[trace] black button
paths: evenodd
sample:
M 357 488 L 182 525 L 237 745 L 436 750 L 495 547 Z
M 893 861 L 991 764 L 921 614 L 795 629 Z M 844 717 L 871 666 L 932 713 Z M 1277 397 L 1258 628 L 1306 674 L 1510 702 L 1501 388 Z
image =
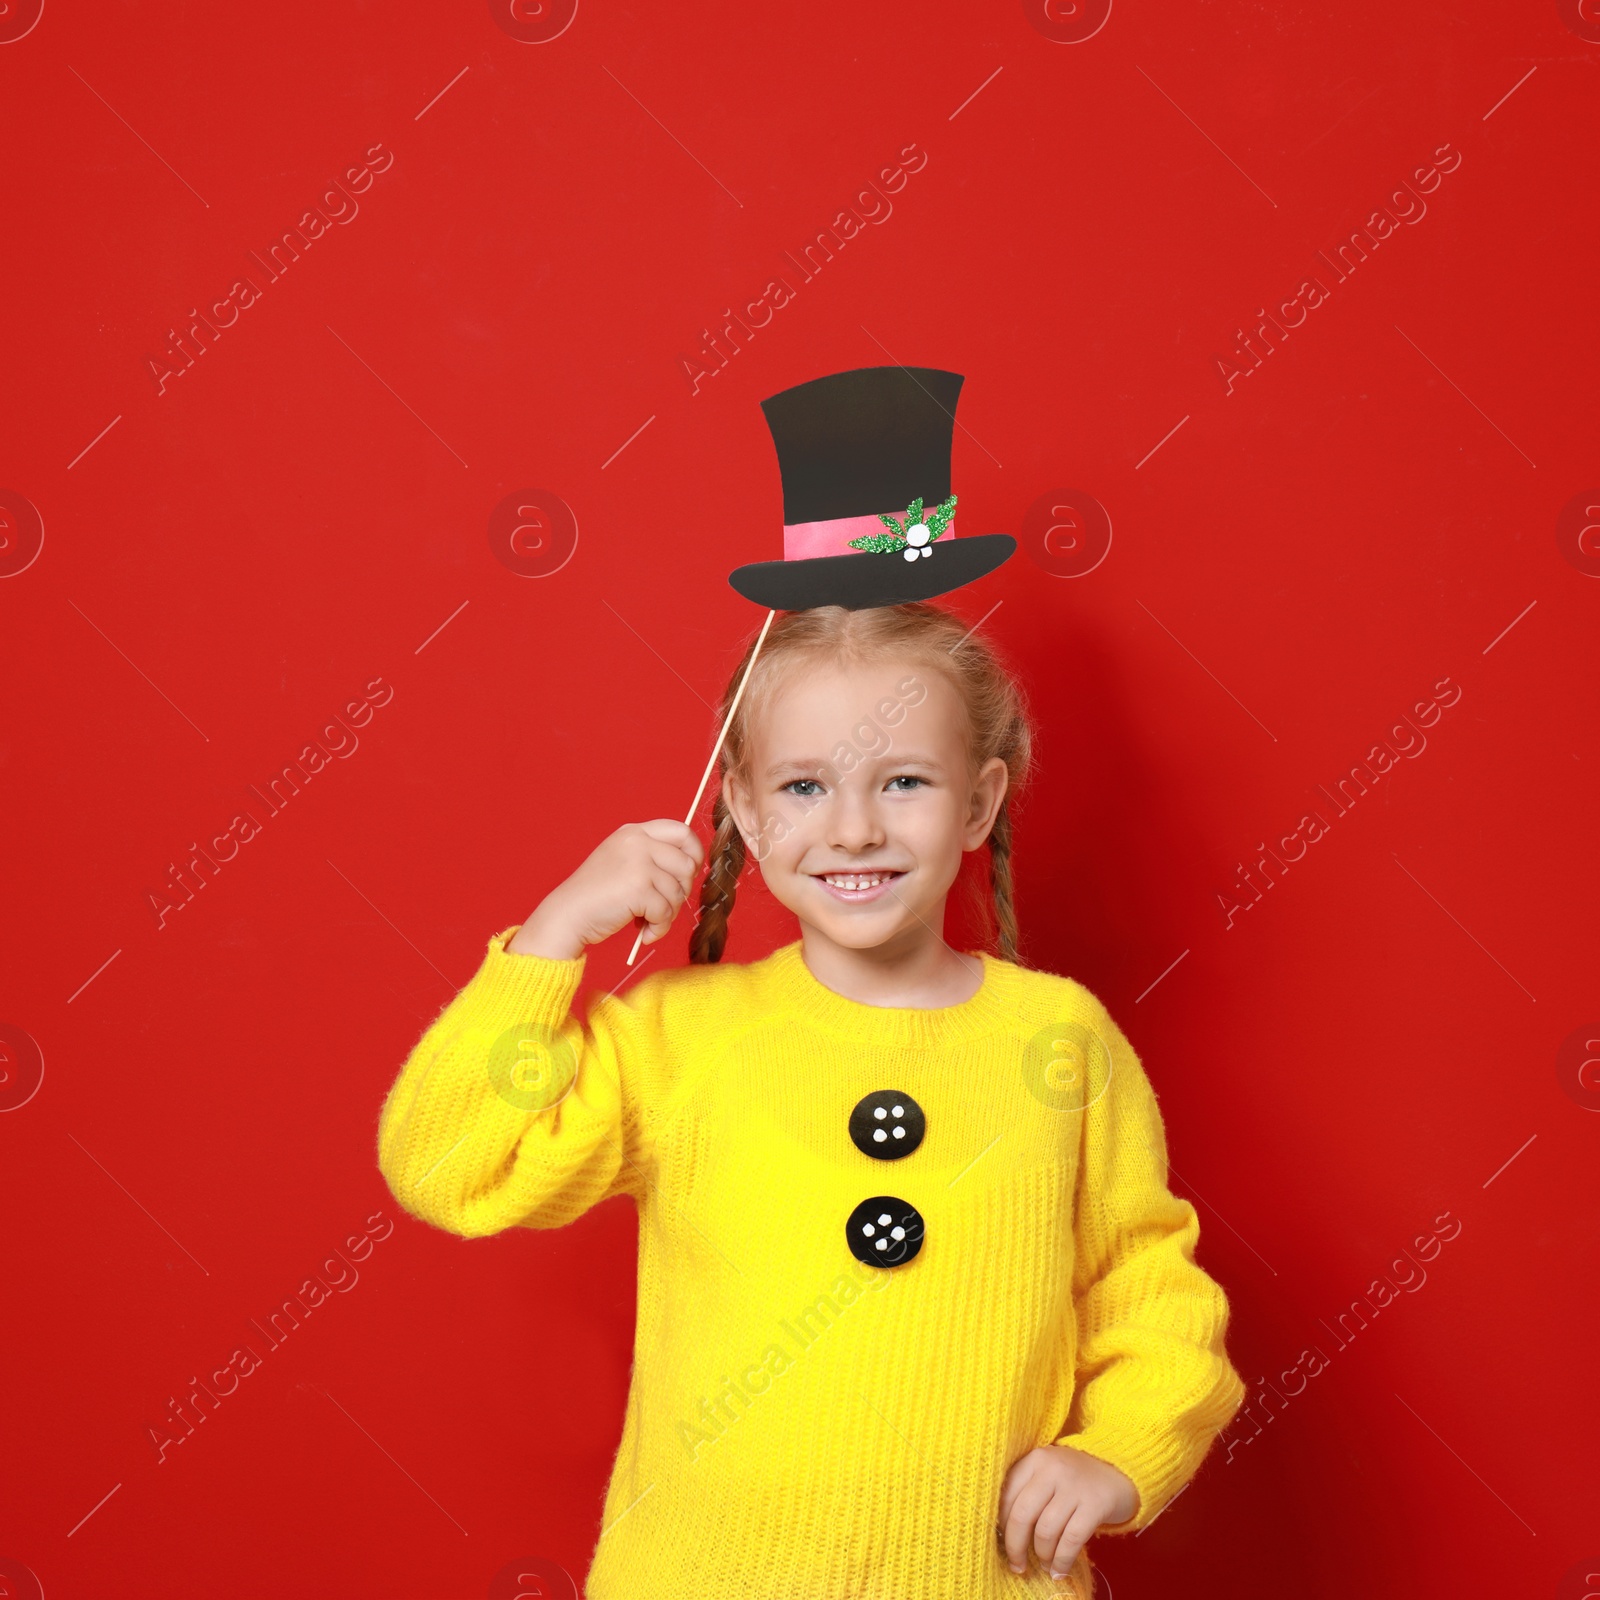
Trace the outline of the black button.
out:
M 909 1154 L 919 1146 L 925 1134 L 926 1122 L 922 1108 L 909 1096 L 896 1090 L 880 1090 L 865 1096 L 850 1113 L 849 1129 L 852 1140 L 863 1153 L 876 1159 L 893 1160 Z
M 863 1201 L 850 1215 L 846 1225 L 847 1241 L 853 1257 L 866 1264 L 891 1267 L 908 1263 L 920 1250 L 924 1236 L 924 1222 L 919 1212 L 908 1202 L 893 1196 L 875 1196 Z

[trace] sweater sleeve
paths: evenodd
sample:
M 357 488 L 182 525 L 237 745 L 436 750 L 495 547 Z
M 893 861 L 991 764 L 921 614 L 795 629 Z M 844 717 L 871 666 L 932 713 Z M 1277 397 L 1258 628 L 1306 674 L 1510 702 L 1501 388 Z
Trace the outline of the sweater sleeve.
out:
M 586 1023 L 572 1012 L 586 957 L 561 960 L 505 951 L 515 925 L 491 937 L 481 966 L 418 1040 L 387 1095 L 378 1118 L 377 1164 L 398 1204 L 416 1218 L 468 1239 L 492 1235 L 512 1226 L 555 1228 L 573 1221 L 597 1203 L 619 1193 L 641 1197 L 652 1157 L 637 1083 L 640 1065 L 659 1044 L 660 976 L 643 979 L 623 998 L 604 997 L 590 1004 Z
M 1247 1391 L 1224 1350 L 1229 1308 L 1223 1290 L 1194 1260 L 1200 1225 L 1194 1205 L 1169 1193 L 1165 1131 L 1151 1085 L 1128 1039 L 1097 1000 L 1094 1023 L 1110 1070 L 1104 1089 L 1085 1111 L 1084 1155 L 1080 1166 L 1074 1292 L 1078 1323 L 1077 1386 L 1065 1432 L 1054 1442 L 1095 1455 L 1122 1470 L 1138 1489 L 1139 1505 L 1131 1519 L 1099 1528 L 1098 1533 L 1127 1534 L 1146 1527 L 1195 1474 L 1215 1437 L 1236 1413 Z

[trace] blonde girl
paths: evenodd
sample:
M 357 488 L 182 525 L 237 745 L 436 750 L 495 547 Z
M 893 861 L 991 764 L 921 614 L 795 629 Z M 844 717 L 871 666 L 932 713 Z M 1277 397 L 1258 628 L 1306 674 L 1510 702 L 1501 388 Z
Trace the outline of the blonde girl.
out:
M 1196 1261 L 1197 1213 L 1168 1191 L 1164 1126 L 1139 1057 L 1098 998 L 1080 983 L 1024 963 L 1015 906 L 1013 812 L 1033 764 L 1030 719 L 1015 677 L 979 633 L 933 604 L 783 611 L 768 631 L 723 742 L 709 859 L 692 829 L 668 818 L 618 828 L 522 922 L 492 936 L 482 966 L 418 1041 L 381 1109 L 377 1160 L 396 1199 L 411 1215 L 466 1238 L 570 1224 L 604 1199 L 627 1194 L 640 1213 L 639 1289 L 632 1388 L 584 1591 L 595 1600 L 949 1600 L 1092 1593 L 1089 1536 L 1142 1530 L 1187 1483 L 1246 1392 L 1226 1355 L 1227 1299 Z M 588 948 L 643 921 L 650 944 L 665 936 L 700 880 L 687 966 L 645 974 L 629 988 L 575 1006 Z M 752 963 L 723 960 L 742 876 L 753 868 L 798 923 L 797 939 Z M 995 949 L 955 950 L 944 938 L 947 902 L 968 857 L 982 852 Z M 726 719 L 752 655 L 748 646 L 719 709 Z M 537 1340 L 516 1332 L 504 1344 L 537 1364 Z M 573 1400 L 551 1370 L 551 1401 Z

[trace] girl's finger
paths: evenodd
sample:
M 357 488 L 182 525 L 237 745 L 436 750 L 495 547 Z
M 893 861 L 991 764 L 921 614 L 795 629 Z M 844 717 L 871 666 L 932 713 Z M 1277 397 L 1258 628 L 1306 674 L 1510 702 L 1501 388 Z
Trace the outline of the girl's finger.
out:
M 1076 1499 L 1059 1486 L 1040 1511 L 1033 1528 L 1031 1540 L 1032 1551 L 1042 1567 L 1049 1565 L 1056 1554 L 1062 1535 L 1076 1508 Z
M 1039 1549 L 1041 1563 L 1046 1564 L 1052 1577 L 1063 1576 L 1069 1571 L 1083 1547 L 1098 1525 L 1098 1519 L 1094 1511 L 1084 1502 L 1079 1502 L 1067 1520 L 1052 1550 Z M 1041 1544 L 1036 1534 L 1036 1548 Z
M 650 845 L 650 858 L 656 866 L 672 874 L 681 885 L 685 897 L 689 893 L 698 869 L 692 857 L 674 846 L 658 842 Z
M 1035 1523 L 1039 1513 L 1050 1500 L 1052 1492 L 1048 1484 L 1034 1478 L 1019 1491 L 1004 1526 L 1004 1548 L 1009 1563 L 1019 1570 L 1026 1571 Z
M 651 870 L 650 879 L 655 889 L 667 899 L 674 915 L 683 902 L 687 891 L 679 878 L 665 869 L 657 867 Z
M 1012 1506 L 1018 1494 L 1032 1475 L 1036 1465 L 1031 1452 L 1013 1463 L 1002 1486 L 997 1523 L 998 1530 L 1003 1531 L 1009 1518 Z
M 673 844 L 685 850 L 698 860 L 703 860 L 703 847 L 692 827 L 674 819 L 653 819 L 638 825 L 650 838 Z
M 675 909 L 669 898 L 653 887 L 645 892 L 636 908 L 636 914 L 646 918 L 648 929 L 644 936 L 644 942 L 649 942 L 662 936 L 668 930 L 675 914 Z

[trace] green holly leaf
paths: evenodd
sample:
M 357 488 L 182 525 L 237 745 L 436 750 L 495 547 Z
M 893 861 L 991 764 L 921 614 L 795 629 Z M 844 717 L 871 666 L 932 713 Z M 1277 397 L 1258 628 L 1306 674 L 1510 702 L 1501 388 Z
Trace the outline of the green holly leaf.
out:
M 924 503 L 923 498 L 919 497 L 912 502 L 906 513 L 905 529 L 908 530 L 920 520 Z
M 879 520 L 887 526 L 893 533 L 904 536 L 901 526 L 892 515 L 878 514 Z
M 869 534 L 849 541 L 850 547 L 872 553 L 882 553 L 903 550 L 906 542 L 903 537 L 881 534 Z
M 939 506 L 925 519 L 930 530 L 930 539 L 937 539 L 952 520 L 958 497 L 952 495 Z

